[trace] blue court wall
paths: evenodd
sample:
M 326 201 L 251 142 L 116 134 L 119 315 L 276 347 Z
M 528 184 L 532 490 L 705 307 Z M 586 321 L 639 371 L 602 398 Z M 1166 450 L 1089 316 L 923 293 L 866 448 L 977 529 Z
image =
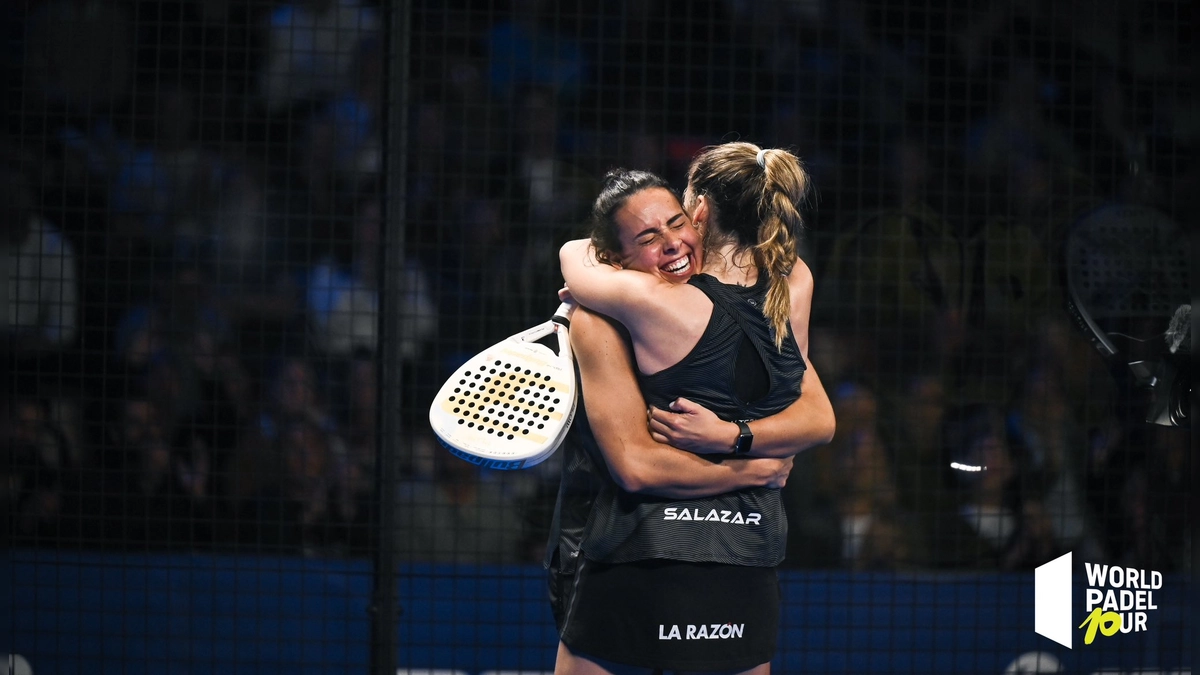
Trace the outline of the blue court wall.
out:
M 141 555 L 110 553 L 9 551 L 0 583 L 0 653 L 20 654 L 35 673 L 148 674 L 171 673 L 323 674 L 366 673 L 369 659 L 371 568 L 367 561 L 203 555 Z M 782 577 L 785 610 L 775 673 L 1002 673 L 1022 654 L 1041 651 L 1053 655 L 1068 673 L 1180 672 L 1190 666 L 1190 589 L 1184 578 L 1166 578 L 1144 632 L 1103 636 L 1084 646 L 1081 630 L 1071 651 L 1036 634 L 1033 629 L 1033 574 L 969 575 L 785 571 Z M 456 566 L 406 565 L 399 569 L 399 662 L 403 669 L 456 671 L 470 675 L 492 671 L 552 671 L 556 640 L 541 569 L 535 566 Z M 1084 620 L 1082 581 L 1076 577 L 1074 618 Z

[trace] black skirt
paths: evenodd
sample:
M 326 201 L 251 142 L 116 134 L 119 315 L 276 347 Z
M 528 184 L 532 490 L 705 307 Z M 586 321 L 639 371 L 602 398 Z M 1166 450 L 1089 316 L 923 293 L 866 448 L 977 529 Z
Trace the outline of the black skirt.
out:
M 559 579 L 561 640 L 575 653 L 629 665 L 668 670 L 745 670 L 772 660 L 776 650 L 780 611 L 780 590 L 776 568 L 655 560 L 609 565 L 582 560 L 568 589 L 564 587 L 566 579 Z

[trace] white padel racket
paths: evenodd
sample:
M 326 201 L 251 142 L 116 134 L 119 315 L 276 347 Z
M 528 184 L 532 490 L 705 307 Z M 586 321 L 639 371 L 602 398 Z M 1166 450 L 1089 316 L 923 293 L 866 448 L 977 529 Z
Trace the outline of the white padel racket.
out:
M 528 468 L 544 461 L 556 451 L 572 423 L 576 408 L 577 395 L 573 356 L 569 341 L 569 317 L 573 306 L 564 302 L 549 320 L 510 337 L 484 350 L 463 364 L 444 384 L 434 399 L 429 414 L 431 427 L 443 445 L 453 454 L 467 461 L 487 468 L 509 470 Z M 552 334 L 557 335 L 558 353 L 537 341 Z

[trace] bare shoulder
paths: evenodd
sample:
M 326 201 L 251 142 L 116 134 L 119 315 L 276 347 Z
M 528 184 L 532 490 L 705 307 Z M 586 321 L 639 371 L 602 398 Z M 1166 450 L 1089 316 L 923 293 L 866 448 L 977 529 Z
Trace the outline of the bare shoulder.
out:
M 812 303 L 814 292 L 814 281 L 812 272 L 805 262 L 798 259 L 788 279 L 788 284 L 790 299 L 790 321 L 792 330 L 802 354 L 808 354 L 808 337 Z
M 791 272 L 788 277 L 789 290 L 794 293 L 801 292 L 811 295 L 814 284 L 814 278 L 811 269 L 803 260 L 798 258 L 795 263 Z

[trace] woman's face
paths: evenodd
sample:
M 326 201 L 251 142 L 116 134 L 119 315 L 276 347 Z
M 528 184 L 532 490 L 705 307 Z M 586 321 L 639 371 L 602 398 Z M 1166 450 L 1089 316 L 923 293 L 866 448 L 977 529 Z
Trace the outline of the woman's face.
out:
M 620 262 L 622 267 L 652 274 L 673 283 L 683 282 L 700 270 L 702 250 L 699 234 L 671 191 L 661 188 L 650 188 L 632 195 L 615 215 L 622 250 Z

